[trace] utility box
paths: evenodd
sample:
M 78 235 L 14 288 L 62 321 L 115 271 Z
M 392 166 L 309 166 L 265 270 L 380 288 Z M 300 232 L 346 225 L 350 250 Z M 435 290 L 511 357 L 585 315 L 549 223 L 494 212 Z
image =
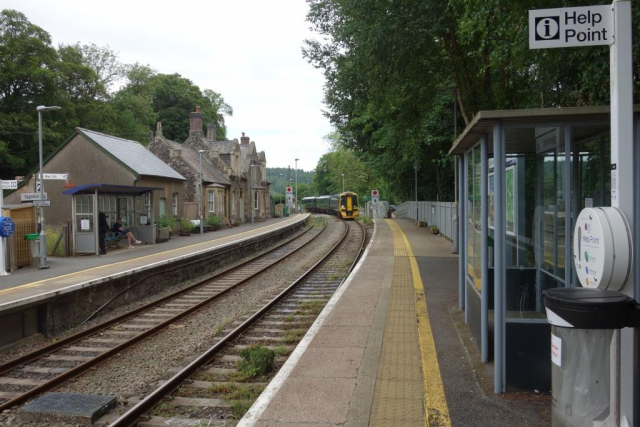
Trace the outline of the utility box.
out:
M 619 292 L 601 289 L 585 288 L 555 288 L 543 292 L 547 318 L 551 326 L 552 398 L 552 427 L 575 427 L 591 426 L 596 427 L 617 426 L 615 406 L 611 393 L 612 375 L 612 363 L 617 357 L 617 331 L 625 327 L 632 327 L 638 324 L 638 304 L 633 298 Z

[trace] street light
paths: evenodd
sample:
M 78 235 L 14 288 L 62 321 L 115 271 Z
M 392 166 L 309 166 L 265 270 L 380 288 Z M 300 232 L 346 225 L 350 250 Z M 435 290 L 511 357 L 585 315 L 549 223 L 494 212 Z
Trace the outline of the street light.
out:
M 343 191 L 342 191 L 344 194 L 345 190 L 345 182 L 344 173 L 340 175 L 342 175 Z
M 200 201 L 199 216 L 200 234 L 204 234 L 203 227 L 203 184 L 202 161 L 202 153 L 206 152 L 210 152 L 212 150 L 198 150 L 200 157 L 200 193 L 199 191 L 200 198 L 199 196 Z
M 282 188 L 280 194 L 280 206 L 282 212 L 282 193 L 284 192 L 284 188 Z M 279 177 L 284 177 L 284 174 L 279 174 Z M 281 214 L 282 216 L 282 213 Z
M 40 200 L 44 200 L 44 184 L 43 161 L 42 125 L 42 111 L 53 111 L 62 109 L 58 106 L 37 106 L 39 133 L 39 165 L 40 193 Z M 47 249 L 43 207 L 40 207 L 39 211 L 40 215 L 40 227 L 39 256 L 39 269 L 44 269 L 49 268 L 46 256 Z
M 253 177 L 253 171 L 251 168 L 255 167 L 259 167 L 261 165 L 251 164 L 250 167 L 249 175 L 250 181 L 250 193 L 251 215 L 251 222 L 253 225 L 254 221 L 255 202 L 254 198 Z
M 295 161 L 295 171 L 296 189 L 295 199 L 296 213 L 298 210 L 298 189 L 297 170 L 297 162 L 301 159 L 296 158 Z

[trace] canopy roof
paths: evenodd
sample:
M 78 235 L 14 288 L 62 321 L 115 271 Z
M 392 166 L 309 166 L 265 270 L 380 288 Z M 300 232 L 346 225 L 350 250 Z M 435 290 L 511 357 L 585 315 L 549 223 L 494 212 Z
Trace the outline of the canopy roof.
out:
M 163 187 L 147 187 L 131 186 L 100 183 L 94 183 L 82 185 L 63 191 L 63 195 L 90 194 L 94 194 L 97 189 L 99 194 L 122 195 L 140 195 L 156 190 L 163 190 Z

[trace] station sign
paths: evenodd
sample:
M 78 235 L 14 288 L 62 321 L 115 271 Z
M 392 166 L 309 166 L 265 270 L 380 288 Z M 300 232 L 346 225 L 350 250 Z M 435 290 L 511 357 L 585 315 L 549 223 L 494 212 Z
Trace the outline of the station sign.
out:
M 50 207 L 51 205 L 51 201 L 49 200 L 35 200 L 32 202 L 34 207 Z
M 68 178 L 68 173 L 45 173 L 41 175 L 43 175 L 45 180 L 67 180 Z M 39 180 L 41 176 L 39 173 L 37 176 Z
M 15 229 L 15 225 L 12 219 L 8 217 L 0 217 L 0 237 L 5 237 L 5 238 L 9 237 L 14 234 Z
M 379 196 L 379 191 L 377 190 L 372 190 L 371 195 L 372 197 L 376 197 Z
M 286 193 L 288 194 L 292 194 L 293 192 L 293 191 L 292 187 L 286 187 Z
M 23 193 L 19 196 L 21 196 L 21 202 L 30 202 L 38 200 L 46 200 L 48 199 L 46 191 L 43 195 L 45 197 L 41 197 L 41 193 Z
M 10 190 L 17 189 L 18 187 L 18 181 L 16 180 L 2 180 L 1 182 L 2 190 Z
M 612 5 L 600 5 L 596 6 L 529 10 L 529 49 L 536 49 L 590 46 L 597 45 L 612 45 L 614 41 L 613 10 Z

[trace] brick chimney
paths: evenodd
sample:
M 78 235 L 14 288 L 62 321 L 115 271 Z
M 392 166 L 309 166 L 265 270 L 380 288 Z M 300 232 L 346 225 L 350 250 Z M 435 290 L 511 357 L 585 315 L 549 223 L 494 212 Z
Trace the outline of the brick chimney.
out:
M 157 125 L 156 136 L 163 136 L 162 128 L 162 124 L 161 122 L 157 122 Z
M 202 136 L 202 126 L 203 128 L 202 120 L 202 116 L 200 112 L 200 107 L 196 105 L 196 111 L 190 113 L 190 127 L 189 136 Z
M 247 135 L 246 137 L 244 132 L 242 132 L 242 137 L 240 138 L 242 146 L 243 145 L 248 145 L 250 141 L 250 139 Z
M 211 141 L 216 141 L 216 128 L 215 124 L 208 124 L 207 127 L 207 139 Z

